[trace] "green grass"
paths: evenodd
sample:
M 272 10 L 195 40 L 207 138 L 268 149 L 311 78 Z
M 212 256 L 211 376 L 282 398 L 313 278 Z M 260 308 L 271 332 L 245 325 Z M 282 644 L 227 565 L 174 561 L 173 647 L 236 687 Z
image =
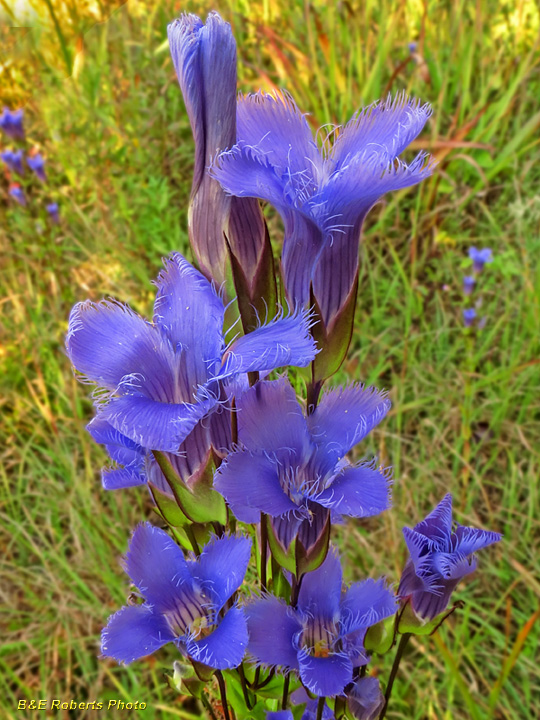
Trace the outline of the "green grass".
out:
M 435 175 L 420 188 L 390 196 L 372 211 L 364 232 L 357 328 L 347 363 L 334 381 L 355 378 L 389 388 L 394 410 L 360 452 L 375 452 L 395 469 L 394 510 L 380 518 L 335 529 L 348 562 L 347 579 L 382 573 L 397 581 L 405 556 L 400 527 L 418 521 L 447 490 L 454 492 L 458 521 L 504 532 L 504 543 L 483 553 L 478 573 L 457 592 L 466 604 L 435 637 L 411 645 L 403 661 L 389 718 L 535 719 L 540 682 L 537 659 L 540 582 L 538 505 L 540 426 L 539 400 L 540 226 L 538 115 L 539 72 L 538 13 L 530 2 L 426 3 L 402 2 L 301 3 L 266 0 L 260 3 L 230 2 L 215 6 L 233 23 L 240 50 L 240 88 L 287 87 L 316 124 L 344 122 L 357 107 L 401 88 L 433 104 L 434 115 L 420 142 L 431 146 L 441 162 Z M 127 669 L 97 659 L 99 633 L 109 614 L 125 600 L 127 585 L 119 562 L 132 527 L 153 512 L 144 492 L 106 494 L 99 485 L 99 468 L 105 457 L 83 429 L 92 412 L 87 388 L 76 383 L 62 350 L 69 309 L 76 300 L 113 295 L 148 314 L 161 256 L 176 248 L 187 253 L 186 214 L 193 150 L 189 125 L 164 41 L 166 23 L 178 13 L 172 2 L 103 7 L 102 25 L 81 4 L 53 3 L 56 20 L 26 33 L 1 28 L 10 60 L 0 78 L 7 104 L 26 103 L 30 139 L 47 153 L 49 182 L 45 187 L 24 180 L 31 202 L 26 210 L 7 204 L 7 182 L 0 184 L 2 335 L 0 343 L 0 448 L 1 626 L 0 685 L 6 717 L 15 717 L 18 698 L 132 699 L 149 703 L 144 717 L 192 717 L 194 710 L 165 685 L 164 674 L 175 655 L 166 650 Z M 487 325 L 479 334 L 466 335 L 461 326 L 460 284 L 469 245 L 492 246 L 497 257 L 479 282 Z M 52 198 L 61 203 L 62 226 L 48 226 L 42 206 Z M 418 38 L 421 60 L 407 62 L 409 40 Z M 387 661 L 376 663 L 383 680 L 389 671 Z M 191 3 L 188 8 L 202 14 L 211 6 Z M 275 239 L 280 226 L 269 213 Z

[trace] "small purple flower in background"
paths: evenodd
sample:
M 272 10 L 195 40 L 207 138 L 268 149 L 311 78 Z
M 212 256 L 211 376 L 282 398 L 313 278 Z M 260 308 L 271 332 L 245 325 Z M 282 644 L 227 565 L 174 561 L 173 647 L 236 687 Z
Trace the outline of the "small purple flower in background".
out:
M 2 114 L 0 116 L 0 128 L 9 138 L 24 140 L 25 136 L 23 125 L 23 119 L 24 113 L 22 109 L 11 112 L 8 108 L 4 107 Z
M 37 153 L 37 154 L 31 156 L 27 156 L 27 163 L 28 165 L 38 178 L 40 181 L 45 182 L 47 178 L 46 179 L 46 174 L 44 169 L 45 161 L 41 154 Z
M 452 497 L 449 493 L 429 515 L 412 529 L 405 527 L 403 532 L 410 555 L 401 578 L 398 594 L 404 600 L 409 598 L 415 614 L 425 620 L 431 620 L 444 611 L 448 605 L 453 591 L 461 579 L 475 570 L 477 565 L 474 553 L 479 550 L 501 540 L 502 536 L 498 533 L 458 525 L 452 530 Z
M 475 276 L 465 276 L 463 279 L 463 294 L 466 296 L 470 296 L 473 292 L 476 281 Z
M 465 327 L 471 327 L 477 315 L 475 308 L 467 308 L 462 311 L 463 319 Z
M 382 580 L 369 579 L 354 583 L 342 593 L 342 573 L 340 561 L 334 552 L 330 552 L 319 569 L 304 576 L 296 608 L 292 608 L 276 597 L 266 596 L 246 606 L 249 634 L 248 651 L 260 665 L 284 667 L 298 672 L 303 683 L 308 690 L 318 696 L 339 696 L 353 679 L 353 669 L 369 662 L 363 643 L 366 629 L 396 612 L 396 599 Z
M 0 158 L 9 169 L 11 171 L 16 173 L 20 175 L 24 175 L 23 158 L 23 151 L 21 150 L 16 151 L 10 150 L 6 150 L 0 153 Z
M 294 720 L 293 713 L 289 710 L 283 710 L 279 711 L 273 711 L 267 712 L 266 716 L 266 720 Z
M 378 678 L 374 677 L 365 677 L 356 679 L 352 687 L 346 691 L 348 708 L 350 712 L 356 720 L 377 720 L 385 704 L 385 700 L 381 690 Z
M 316 348 L 309 332 L 310 321 L 306 312 L 276 319 L 226 346 L 223 335 L 224 305 L 209 282 L 177 252 L 164 261 L 165 268 L 158 277 L 153 323 L 149 323 L 129 308 L 114 301 L 77 303 L 71 312 L 66 340 L 67 353 L 76 369 L 103 390 L 97 399 L 100 419 L 106 421 L 120 434 L 142 448 L 176 453 L 197 424 L 222 401 L 221 386 L 252 370 L 264 372 L 287 365 L 305 366 L 314 359 Z
M 24 192 L 21 187 L 17 184 L 12 184 L 9 188 L 9 194 L 19 205 L 23 206 L 27 206 L 27 201 Z
M 426 153 L 421 153 L 408 165 L 397 158 L 419 133 L 431 114 L 430 107 L 408 98 L 403 94 L 372 105 L 353 116 L 347 125 L 334 133 L 334 144 L 327 141 L 322 154 L 313 138 L 309 125 L 291 96 L 284 92 L 273 95 L 260 92 L 239 98 L 237 113 L 237 144 L 219 156 L 210 172 L 228 193 L 242 197 L 258 197 L 274 205 L 282 217 L 285 227 L 282 263 L 285 290 L 292 306 L 309 306 L 311 285 L 326 327 L 331 327 L 353 288 L 358 267 L 358 243 L 363 220 L 372 206 L 387 192 L 415 185 L 432 173 L 433 164 Z
M 290 383 L 284 379 L 273 381 L 262 381 L 239 398 L 237 404 L 239 449 L 227 456 L 214 477 L 214 486 L 225 498 L 239 521 L 257 523 L 262 512 L 270 516 L 274 533 L 285 552 L 297 536 L 306 550 L 314 546 L 326 526 L 331 512 L 336 519 L 341 516 L 366 517 L 381 513 L 390 506 L 390 481 L 388 472 L 376 468 L 373 463 L 350 464 L 343 458 L 349 450 L 363 439 L 384 418 L 391 405 L 385 394 L 372 387 L 353 385 L 326 392 L 314 412 L 305 417 Z
M 478 249 L 474 246 L 469 249 L 468 253 L 469 257 L 473 262 L 473 271 L 476 273 L 480 273 L 483 269 L 485 264 L 493 262 L 492 250 L 489 248 Z
M 408 43 L 408 49 L 410 54 L 413 55 L 416 53 L 417 47 L 417 42 L 413 41 Z
M 235 605 L 227 610 L 224 606 L 242 583 L 250 557 L 251 541 L 248 537 L 224 536 L 209 543 L 197 559 L 186 561 L 180 548 L 165 532 L 147 523 L 142 523 L 134 532 L 126 558 L 126 572 L 145 600 L 142 605 L 126 606 L 110 617 L 107 626 L 102 633 L 102 655 L 127 664 L 152 653 L 172 641 L 183 654 L 212 668 L 223 669 L 237 667 L 243 658 L 248 639 L 245 613 Z
M 46 210 L 49 216 L 52 223 L 56 224 L 60 224 L 59 207 L 57 203 L 51 203 L 46 205 Z

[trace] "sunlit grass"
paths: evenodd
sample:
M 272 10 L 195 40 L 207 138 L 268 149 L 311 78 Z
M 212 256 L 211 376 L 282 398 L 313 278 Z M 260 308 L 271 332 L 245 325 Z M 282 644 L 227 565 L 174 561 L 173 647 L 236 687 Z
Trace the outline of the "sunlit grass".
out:
M 459 591 L 467 606 L 433 639 L 413 644 L 406 655 L 390 718 L 535 718 L 540 679 L 535 656 L 538 640 L 539 557 L 538 488 L 540 434 L 538 390 L 540 289 L 538 99 L 538 11 L 534 3 L 396 2 L 302 3 L 265 0 L 220 3 L 217 7 L 233 24 L 240 50 L 240 86 L 244 91 L 284 87 L 292 92 L 314 125 L 343 122 L 361 105 L 403 89 L 433 104 L 434 116 L 419 142 L 439 156 L 439 170 L 422 187 L 389 197 L 371 213 L 364 235 L 357 328 L 347 364 L 335 382 L 351 377 L 390 389 L 393 411 L 361 453 L 374 453 L 395 468 L 394 511 L 364 525 L 350 524 L 335 531 L 349 562 L 348 579 L 384 572 L 396 581 L 405 558 L 400 526 L 417 522 L 449 489 L 455 494 L 458 521 L 504 532 L 504 543 L 484 553 L 478 574 Z M 144 492 L 105 494 L 98 483 L 103 456 L 83 429 L 92 412 L 86 388 L 76 383 L 62 350 L 69 307 L 77 300 L 114 295 L 147 315 L 154 294 L 149 279 L 157 274 L 161 256 L 174 249 L 187 252 L 186 216 L 193 148 L 187 119 L 165 42 L 165 24 L 181 10 L 173 2 L 104 3 L 90 12 L 85 4 L 51 2 L 59 27 L 49 13 L 31 32 L 2 27 L 0 87 L 9 106 L 25 104 L 29 139 L 46 153 L 50 181 L 46 187 L 24 180 L 31 202 L 26 210 L 7 204 L 7 182 L 0 185 L 1 387 L 0 535 L 4 550 L 0 573 L 3 628 L 0 680 L 7 716 L 16 717 L 17 697 L 131 698 L 148 702 L 147 717 L 189 717 L 193 710 L 163 680 L 174 654 L 166 651 L 126 669 L 98 659 L 99 633 L 109 613 L 121 605 L 128 589 L 119 562 L 134 524 L 153 513 Z M 488 326 L 469 342 L 461 327 L 460 287 L 468 245 L 492 246 L 496 259 L 482 277 L 483 312 Z M 59 201 L 63 224 L 49 226 L 42 205 L 52 199 Z M 185 7 L 202 14 L 212 6 L 190 3 Z M 407 44 L 418 41 L 417 57 L 411 59 Z M 389 663 L 375 663 L 385 679 Z M 270 218 L 276 238 L 280 225 Z

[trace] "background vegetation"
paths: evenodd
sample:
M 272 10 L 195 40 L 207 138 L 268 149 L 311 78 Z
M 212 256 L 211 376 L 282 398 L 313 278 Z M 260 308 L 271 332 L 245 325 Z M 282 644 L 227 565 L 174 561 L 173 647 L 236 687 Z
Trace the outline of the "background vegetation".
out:
M 239 45 L 240 89 L 284 87 L 291 91 L 314 125 L 344 122 L 357 107 L 403 89 L 433 104 L 434 115 L 416 147 L 429 147 L 441 162 L 433 178 L 418 188 L 391 196 L 372 211 L 364 233 L 361 285 L 356 332 L 346 374 L 390 389 L 394 409 L 362 452 L 376 452 L 395 467 L 394 511 L 372 521 L 344 526 L 338 532 L 350 579 L 384 572 L 397 581 L 405 556 L 400 527 L 417 522 L 448 490 L 454 493 L 458 521 L 504 532 L 504 543 L 483 553 L 479 571 L 458 593 L 466 605 L 434 638 L 412 644 L 405 658 L 389 719 L 536 719 L 540 686 L 538 658 L 540 577 L 539 527 L 540 369 L 540 201 L 539 14 L 532 0 L 346 0 L 339 2 L 288 0 L 221 0 L 183 4 L 169 0 L 112 1 L 44 0 L 34 9 L 0 0 L 0 92 L 3 105 L 25 107 L 28 138 L 47 157 L 48 184 L 22 180 L 30 202 L 25 209 L 8 200 L 7 181 L 0 177 L 0 270 L 2 333 L 0 348 L 0 585 L 1 609 L 0 696 L 6 717 L 19 717 L 17 699 L 138 700 L 149 704 L 144 717 L 198 717 L 195 710 L 167 686 L 164 676 L 174 657 L 165 651 L 125 669 L 97 659 L 100 629 L 128 592 L 119 561 L 133 525 L 153 512 L 144 490 L 106 494 L 100 487 L 99 468 L 105 457 L 83 429 L 92 412 L 87 388 L 76 383 L 62 348 L 68 313 L 75 300 L 113 295 L 148 313 L 161 256 L 176 248 L 187 253 L 186 218 L 193 150 L 189 126 L 165 40 L 167 23 L 185 9 L 203 15 L 213 7 L 232 23 Z M 478 282 L 486 328 L 468 335 L 461 326 L 461 281 L 469 245 L 493 248 L 495 259 Z M 60 204 L 61 226 L 50 225 L 43 206 L 54 199 Z M 383 679 L 389 670 L 385 663 L 377 665 Z M 275 240 L 280 226 L 270 214 Z

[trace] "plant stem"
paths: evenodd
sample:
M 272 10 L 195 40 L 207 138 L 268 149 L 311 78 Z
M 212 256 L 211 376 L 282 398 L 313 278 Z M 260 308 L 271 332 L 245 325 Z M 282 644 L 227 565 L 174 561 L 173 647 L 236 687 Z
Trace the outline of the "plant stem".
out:
M 225 720 L 231 720 L 229 712 L 226 691 L 226 687 L 224 679 L 221 671 L 216 671 L 215 675 L 218 681 L 220 692 L 221 702 L 223 707 L 223 711 Z
M 261 589 L 264 593 L 267 588 L 267 546 L 268 542 L 267 533 L 267 515 L 261 512 L 260 528 L 261 532 L 261 558 L 260 579 Z
M 316 720 L 322 720 L 323 716 L 324 707 L 325 707 L 326 698 L 323 696 L 324 697 L 320 697 L 318 702 L 317 709 Z
M 399 644 L 394 660 L 385 694 L 385 703 L 378 720 L 382 720 L 385 718 L 395 678 L 397 674 L 402 656 L 405 649 L 411 636 L 411 633 L 404 633 Z
M 285 677 L 283 690 L 282 703 L 282 710 L 286 710 L 287 708 L 289 691 L 290 679 L 290 673 L 287 673 Z
M 186 535 L 192 546 L 194 552 L 196 556 L 200 556 L 201 552 L 196 539 L 191 525 L 186 525 L 184 528 Z
M 247 687 L 247 681 L 245 675 L 243 664 L 241 664 L 237 669 L 240 678 L 245 702 L 248 710 L 251 710 L 253 707 L 253 703 L 250 698 Z
M 210 716 L 212 720 L 217 720 L 216 716 L 210 703 L 203 693 L 200 698 L 201 701 L 204 707 Z

